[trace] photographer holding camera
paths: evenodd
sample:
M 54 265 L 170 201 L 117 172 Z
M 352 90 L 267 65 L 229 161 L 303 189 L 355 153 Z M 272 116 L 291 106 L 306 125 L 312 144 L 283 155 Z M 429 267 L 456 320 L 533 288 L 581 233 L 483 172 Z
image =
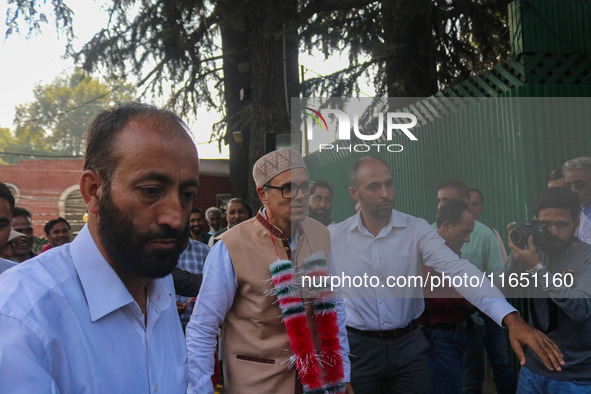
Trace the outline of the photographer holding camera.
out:
M 514 229 L 515 222 L 508 225 L 510 236 L 508 242 L 512 253 L 504 267 L 505 275 L 529 275 L 528 286 L 525 291 L 529 301 L 529 323 L 544 333 L 558 345 L 562 352 L 566 363 L 560 372 L 547 370 L 531 349 L 526 350 L 527 362 L 520 372 L 517 393 L 562 392 L 591 392 L 591 305 L 591 246 L 575 237 L 575 231 L 579 223 L 580 203 L 576 194 L 564 188 L 551 188 L 540 193 L 534 205 L 535 221 Z M 518 292 L 519 286 L 505 286 L 506 295 L 511 296 Z M 574 280 L 567 281 L 567 276 Z

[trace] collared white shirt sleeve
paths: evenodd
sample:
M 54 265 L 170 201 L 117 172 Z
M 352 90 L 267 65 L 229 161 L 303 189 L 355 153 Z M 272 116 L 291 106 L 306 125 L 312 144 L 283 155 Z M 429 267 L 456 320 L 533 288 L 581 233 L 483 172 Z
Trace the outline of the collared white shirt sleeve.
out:
M 406 326 L 414 319 L 418 318 L 424 309 L 423 292 L 421 286 L 411 284 L 422 279 L 422 263 L 450 276 L 464 275 L 477 277 L 482 283 L 482 287 L 461 286 L 458 291 L 499 324 L 505 315 L 516 310 L 504 300 L 499 290 L 490 286 L 490 282 L 468 261 L 459 259 L 444 243 L 435 230 L 424 220 L 393 210 L 388 224 L 375 236 L 364 227 L 359 214 L 329 228 L 331 235 L 332 258 L 336 268 L 337 279 L 343 281 L 341 286 L 347 311 L 347 324 L 357 329 L 378 331 L 395 329 Z
M 196 301 L 191 318 L 186 328 L 186 334 L 189 369 L 189 386 L 188 393 L 210 394 L 214 392 L 211 377 L 214 372 L 214 355 L 218 330 L 232 306 L 238 285 L 230 256 L 225 244 L 220 240 L 213 247 L 206 258 L 203 282 Z

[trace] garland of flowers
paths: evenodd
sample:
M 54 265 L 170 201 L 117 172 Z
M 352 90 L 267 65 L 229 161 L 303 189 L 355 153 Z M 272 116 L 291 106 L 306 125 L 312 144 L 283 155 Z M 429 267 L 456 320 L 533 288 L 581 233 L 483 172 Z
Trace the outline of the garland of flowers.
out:
M 305 394 L 343 394 L 345 391 L 343 366 L 338 335 L 339 329 L 337 321 L 336 304 L 331 298 L 332 294 L 327 287 L 311 288 L 313 311 L 319 342 L 319 354 L 316 353 L 312 336 L 307 321 L 306 311 L 297 285 L 297 279 L 292 262 L 288 260 L 280 260 L 277 254 L 278 260 L 270 265 L 270 269 L 275 290 L 273 294 L 277 296 L 293 355 L 293 359 L 299 374 L 303 389 Z M 324 253 L 316 253 L 304 260 L 304 266 L 309 277 L 325 277 L 329 274 L 326 269 L 327 263 Z M 275 242 L 271 234 L 276 253 L 277 249 Z M 304 238 L 308 241 L 306 237 L 302 230 Z
M 317 282 L 326 285 L 324 286 L 312 287 L 314 317 L 316 322 L 318 339 L 320 343 L 319 349 L 320 353 L 319 357 L 322 363 L 325 387 L 329 393 L 344 393 L 344 372 L 340 347 L 340 341 L 338 337 L 339 329 L 337 319 L 336 304 L 332 297 L 332 293 L 327 286 L 327 282 L 323 281 Z M 328 277 L 327 266 L 327 261 L 323 253 L 316 253 L 304 260 L 304 265 L 308 276 L 313 277 L 325 278 Z
M 299 373 L 300 379 L 305 393 L 312 393 L 322 389 L 323 385 L 321 374 L 322 374 L 318 356 L 315 351 L 312 336 L 308 326 L 306 312 L 302 300 L 298 295 L 294 285 L 295 275 L 291 261 L 287 260 L 280 260 L 269 265 L 283 319 L 292 349 L 296 367 Z

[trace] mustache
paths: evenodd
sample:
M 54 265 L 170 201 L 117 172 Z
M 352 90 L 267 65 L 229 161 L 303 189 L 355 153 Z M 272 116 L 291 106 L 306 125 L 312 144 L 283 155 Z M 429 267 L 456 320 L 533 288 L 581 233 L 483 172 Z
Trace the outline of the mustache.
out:
M 549 235 L 547 239 L 548 242 L 553 243 L 561 244 L 562 245 L 567 243 L 567 241 L 563 240 L 560 238 L 555 236 Z
M 156 231 L 151 231 L 140 235 L 139 237 L 142 241 L 147 242 L 156 240 L 167 239 L 171 239 L 181 241 L 186 237 L 186 230 L 175 230 L 171 228 L 163 228 L 165 229 L 160 229 Z

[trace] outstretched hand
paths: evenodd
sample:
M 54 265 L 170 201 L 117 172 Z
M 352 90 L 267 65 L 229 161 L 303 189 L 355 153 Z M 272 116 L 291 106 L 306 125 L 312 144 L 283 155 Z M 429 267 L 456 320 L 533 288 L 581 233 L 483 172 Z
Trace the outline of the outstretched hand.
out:
M 515 312 L 509 314 L 503 319 L 503 323 L 508 327 L 511 346 L 520 362 L 521 367 L 525 365 L 526 359 L 524 351 L 525 346 L 530 347 L 538 356 L 549 371 L 562 371 L 561 367 L 565 365 L 562 353 L 556 344 L 549 338 L 541 332 L 528 326 L 526 322 Z

